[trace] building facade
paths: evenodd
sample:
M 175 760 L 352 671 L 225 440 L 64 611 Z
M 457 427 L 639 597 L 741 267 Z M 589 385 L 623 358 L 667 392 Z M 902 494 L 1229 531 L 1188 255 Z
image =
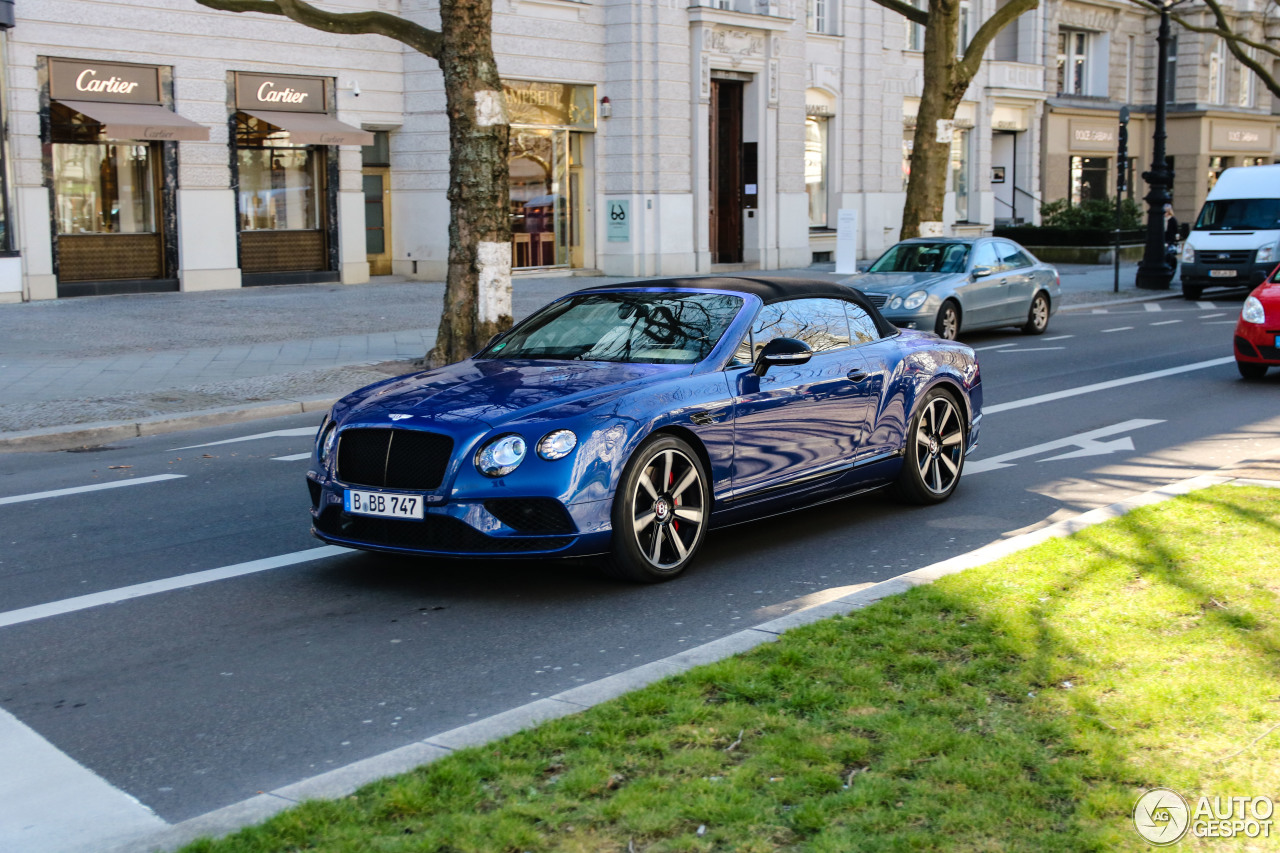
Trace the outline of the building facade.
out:
M 448 249 L 448 137 L 442 76 L 434 60 L 376 36 L 330 36 L 273 16 L 216 12 L 189 0 L 17 0 L 13 26 L 0 34 L 0 107 L 4 112 L 0 302 L 128 292 L 223 289 L 294 282 L 360 283 L 388 272 L 430 281 L 444 279 Z M 852 214 L 859 258 L 874 257 L 898 239 L 916 114 L 923 89 L 921 28 L 867 0 L 494 0 L 494 44 L 511 122 L 510 205 L 515 270 L 647 275 L 796 267 L 833 258 L 838 216 Z M 1116 114 L 1124 103 L 1136 107 L 1130 146 L 1140 173 L 1150 136 L 1144 105 L 1154 94 L 1154 18 L 1127 4 L 1062 0 L 1022 16 L 995 39 L 950 128 L 951 162 L 943 226 L 948 233 L 983 233 L 1000 224 L 1037 223 L 1043 201 L 1114 193 Z M 1168 148 L 1178 171 L 1174 194 L 1180 218 L 1194 215 L 1214 169 L 1274 160 L 1277 142 L 1270 101 L 1210 40 L 1183 33 L 1168 71 L 1176 81 Z M 330 0 L 333 11 L 381 10 L 438 28 L 438 0 Z M 963 2 L 964 39 L 995 10 L 995 0 Z

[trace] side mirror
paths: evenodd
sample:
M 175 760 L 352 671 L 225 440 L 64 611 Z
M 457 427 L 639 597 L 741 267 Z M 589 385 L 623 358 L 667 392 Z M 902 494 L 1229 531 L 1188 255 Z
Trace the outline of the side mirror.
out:
M 1190 223 L 1184 222 L 1179 224 L 1178 231 L 1178 236 L 1180 241 L 1185 241 L 1189 236 L 1191 228 Z
M 813 357 L 813 350 L 804 342 L 791 338 L 776 338 L 767 343 L 754 362 L 753 373 L 758 376 L 764 376 L 771 367 L 782 366 L 793 366 L 805 364 Z
M 866 273 L 870 271 L 871 267 L 871 263 L 865 263 L 861 264 L 858 264 L 856 268 L 859 273 Z
M 972 276 L 974 280 L 991 275 L 994 271 L 992 267 L 983 265 L 973 267 Z

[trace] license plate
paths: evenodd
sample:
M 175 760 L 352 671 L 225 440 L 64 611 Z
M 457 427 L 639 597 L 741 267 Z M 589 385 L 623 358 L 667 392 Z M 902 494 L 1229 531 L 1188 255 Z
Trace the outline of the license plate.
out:
M 347 513 L 382 517 L 424 520 L 424 503 L 421 496 L 347 489 L 344 494 L 344 509 Z
M 1237 277 L 1237 271 L 1228 269 L 1215 269 L 1209 271 L 1209 276 L 1215 278 L 1222 278 Z

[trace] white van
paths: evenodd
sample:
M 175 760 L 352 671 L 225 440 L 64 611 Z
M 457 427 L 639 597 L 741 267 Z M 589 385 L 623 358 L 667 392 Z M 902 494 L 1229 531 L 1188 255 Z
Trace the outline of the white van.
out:
M 1183 295 L 1188 299 L 1198 299 L 1207 287 L 1251 288 L 1262 282 L 1280 260 L 1280 165 L 1227 168 L 1219 177 L 1186 240 L 1181 255 L 1181 284 Z

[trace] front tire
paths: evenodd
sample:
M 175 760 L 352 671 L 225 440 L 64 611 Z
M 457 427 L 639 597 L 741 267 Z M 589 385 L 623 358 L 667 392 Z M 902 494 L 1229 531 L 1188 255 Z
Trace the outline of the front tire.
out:
M 905 440 L 903 467 L 894 485 L 894 492 L 903 501 L 914 504 L 925 505 L 944 501 L 953 493 L 961 477 L 967 440 L 967 427 L 960 409 L 953 398 L 943 390 L 935 389 L 927 394 L 910 423 Z
M 1050 306 L 1048 296 L 1043 292 L 1038 292 L 1034 297 L 1029 308 L 1027 321 L 1022 327 L 1023 332 L 1030 335 L 1043 335 L 1048 328 L 1050 315 Z
M 935 324 L 935 333 L 940 337 L 946 340 L 956 340 L 960 329 L 960 311 L 955 302 L 948 300 L 940 307 Z
M 1181 289 L 1184 299 L 1191 301 L 1199 300 L 1202 294 L 1203 288 L 1188 283 L 1184 280 L 1181 284 Z
M 1238 371 L 1242 378 L 1247 381 L 1257 381 L 1264 378 L 1268 370 L 1268 365 L 1263 364 L 1236 361 Z
M 604 572 L 613 577 L 643 583 L 663 582 L 679 576 L 693 560 L 705 536 L 711 509 L 710 479 L 700 456 L 684 441 L 672 435 L 660 435 L 643 444 L 628 462 L 615 496 L 612 512 L 613 544 L 603 567 Z

